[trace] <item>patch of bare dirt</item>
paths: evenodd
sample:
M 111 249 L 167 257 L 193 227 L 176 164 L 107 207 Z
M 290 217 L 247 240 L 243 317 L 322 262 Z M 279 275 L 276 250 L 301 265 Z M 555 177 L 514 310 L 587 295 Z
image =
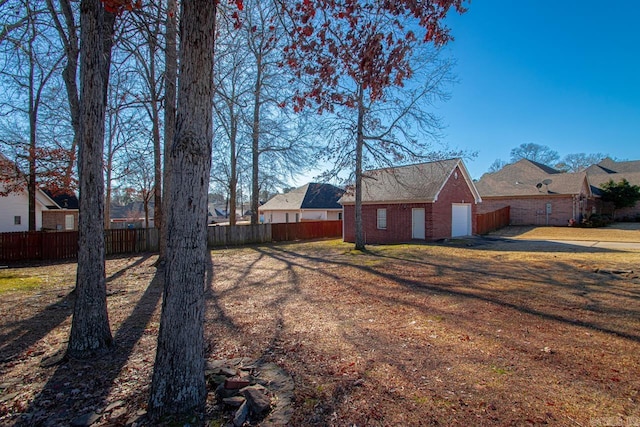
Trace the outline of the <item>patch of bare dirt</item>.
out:
M 480 241 L 434 245 L 371 246 L 367 252 L 357 252 L 338 241 L 259 246 L 212 251 L 213 277 L 209 284 L 206 326 L 207 356 L 211 361 L 246 357 L 279 366 L 291 375 L 295 384 L 291 425 L 328 426 L 449 425 L 632 425 L 640 422 L 640 364 L 640 279 L 635 275 L 638 253 L 575 247 L 572 251 L 538 252 L 500 242 Z M 0 425 L 60 425 L 79 420 L 94 425 L 131 425 L 143 421 L 154 356 L 162 289 L 153 266 L 155 255 L 108 260 L 110 318 L 116 342 L 116 350 L 95 361 L 68 361 L 49 367 L 40 366 L 43 359 L 64 347 L 69 332 L 75 264 L 22 268 L 20 272 L 48 277 L 47 284 L 37 291 L 4 293 L 0 297 Z M 212 389 L 205 417 L 208 425 L 225 425 L 231 421 L 230 415 L 215 401 Z

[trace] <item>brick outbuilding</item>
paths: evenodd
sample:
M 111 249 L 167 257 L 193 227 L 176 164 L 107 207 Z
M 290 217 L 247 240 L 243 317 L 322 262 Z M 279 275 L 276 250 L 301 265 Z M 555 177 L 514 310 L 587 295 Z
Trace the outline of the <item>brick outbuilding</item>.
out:
M 417 164 L 393 168 L 378 169 L 364 172 L 362 183 L 362 219 L 366 244 L 381 244 L 407 242 L 414 240 L 434 240 L 471 235 L 476 231 L 475 219 L 477 206 L 482 200 L 462 160 L 457 158 L 447 160 Z M 339 199 L 344 211 L 343 232 L 344 241 L 355 242 L 355 195 L 352 187 Z

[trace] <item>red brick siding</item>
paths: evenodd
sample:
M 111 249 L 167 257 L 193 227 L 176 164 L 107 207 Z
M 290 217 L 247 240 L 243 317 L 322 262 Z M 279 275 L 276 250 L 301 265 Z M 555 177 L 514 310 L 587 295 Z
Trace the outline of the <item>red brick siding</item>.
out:
M 74 215 L 74 230 L 77 230 L 78 222 L 78 210 L 47 210 L 42 212 L 42 230 L 68 231 L 65 228 L 65 215 Z
M 469 203 L 472 207 L 472 231 L 476 232 L 475 215 L 477 211 L 477 206 L 471 190 L 464 179 L 462 173 L 457 169 L 459 179 L 454 179 L 455 173 L 451 176 L 440 193 L 438 201 L 431 203 L 364 204 L 363 206 L 363 225 L 366 244 L 385 244 L 412 241 L 412 208 L 425 208 L 425 240 L 434 240 L 451 237 L 452 203 Z M 355 205 L 344 205 L 344 240 L 348 242 L 355 242 Z M 387 208 L 387 230 L 377 230 L 377 212 L 379 208 Z
M 477 206 L 472 192 L 459 169 L 457 167 L 453 174 L 449 178 L 439 195 L 438 199 L 433 205 L 431 233 L 427 228 L 427 238 L 433 240 L 451 237 L 452 225 L 452 203 L 460 203 L 471 204 L 471 210 L 472 232 L 475 234 L 477 230 L 475 216 L 477 212 Z M 455 178 L 455 171 L 458 175 L 458 179 Z
M 506 206 L 510 206 L 510 219 L 511 225 L 539 225 L 566 226 L 571 218 L 578 220 L 580 219 L 580 202 L 577 202 L 574 210 L 574 203 L 573 196 L 544 197 L 510 198 L 483 198 L 483 201 L 479 209 L 479 213 L 491 212 Z M 551 202 L 551 214 L 549 214 L 547 223 L 546 204 Z M 586 202 L 583 202 L 585 211 L 587 207 Z

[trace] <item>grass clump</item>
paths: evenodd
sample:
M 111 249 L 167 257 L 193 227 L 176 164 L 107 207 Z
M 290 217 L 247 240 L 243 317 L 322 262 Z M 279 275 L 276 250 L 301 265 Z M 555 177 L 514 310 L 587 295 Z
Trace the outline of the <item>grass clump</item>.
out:
M 0 272 L 0 294 L 11 291 L 28 291 L 39 287 L 42 283 L 42 278 L 35 276 L 24 276 L 9 272 Z

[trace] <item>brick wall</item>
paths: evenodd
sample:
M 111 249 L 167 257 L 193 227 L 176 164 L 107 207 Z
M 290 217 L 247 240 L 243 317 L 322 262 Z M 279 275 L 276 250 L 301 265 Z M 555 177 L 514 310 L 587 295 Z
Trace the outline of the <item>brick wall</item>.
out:
M 453 173 L 440 192 L 437 202 L 431 203 L 364 204 L 362 208 L 363 212 L 363 225 L 365 237 L 365 243 L 382 244 L 412 241 L 412 208 L 425 208 L 425 240 L 434 240 L 451 237 L 452 203 L 471 203 L 472 215 L 472 231 L 476 232 L 475 214 L 478 210 L 472 193 L 458 168 L 456 170 L 458 178 Z M 355 205 L 344 205 L 344 240 L 348 242 L 355 242 Z M 378 230 L 377 225 L 377 212 L 379 208 L 387 208 L 387 230 Z
M 479 213 L 484 213 L 493 211 L 510 205 L 510 221 L 511 225 L 536 225 L 567 226 L 569 219 L 574 218 L 577 222 L 580 218 L 580 202 L 576 201 L 575 207 L 573 196 L 549 196 L 518 198 L 483 198 L 483 202 L 479 208 Z M 546 209 L 547 203 L 551 203 L 551 212 L 547 218 Z M 586 203 L 583 209 L 587 209 Z
M 478 206 L 475 202 L 474 196 L 458 168 L 452 173 L 439 195 L 438 200 L 433 204 L 433 208 L 431 233 L 427 229 L 427 235 L 429 239 L 436 240 L 451 237 L 452 225 L 452 203 L 462 203 L 471 205 L 471 211 L 472 233 L 475 234 L 477 229 L 475 218 Z M 458 174 L 458 179 L 455 178 L 455 172 Z
M 66 215 L 74 215 L 74 223 L 73 230 L 78 230 L 78 210 L 47 210 L 42 213 L 42 230 L 68 231 L 65 227 L 65 219 Z

